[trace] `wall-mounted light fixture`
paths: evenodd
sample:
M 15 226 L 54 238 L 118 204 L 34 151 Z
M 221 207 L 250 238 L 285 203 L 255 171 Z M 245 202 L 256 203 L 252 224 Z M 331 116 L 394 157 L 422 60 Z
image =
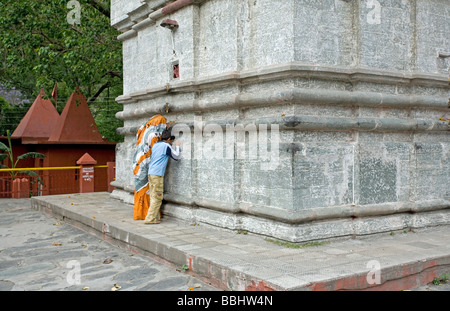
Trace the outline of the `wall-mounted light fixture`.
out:
M 172 31 L 176 30 L 179 26 L 177 21 L 169 19 L 166 19 L 161 22 L 160 26 L 168 29 Z

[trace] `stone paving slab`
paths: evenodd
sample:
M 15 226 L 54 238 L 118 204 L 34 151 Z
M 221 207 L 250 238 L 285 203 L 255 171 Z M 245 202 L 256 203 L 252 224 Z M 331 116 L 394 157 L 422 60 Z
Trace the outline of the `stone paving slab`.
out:
M 450 273 L 450 227 L 435 227 L 415 232 L 397 233 L 393 234 L 389 233 L 355 239 L 329 241 L 319 245 L 299 248 L 289 248 L 284 244 L 279 245 L 262 236 L 221 229 L 204 224 L 190 224 L 181 220 L 165 216 L 160 225 L 146 225 L 141 221 L 133 220 L 132 206 L 111 198 L 108 193 L 93 193 L 36 197 L 31 199 L 32 207 L 61 219 L 97 235 L 110 242 L 124 245 L 131 251 L 151 256 L 176 267 L 188 267 L 188 272 L 217 288 L 228 290 L 400 290 L 425 285 L 441 274 Z
M 0 292 L 9 291 L 25 291 L 29 292 L 42 291 L 76 291 L 83 292 L 119 290 L 124 291 L 154 291 L 159 298 L 160 291 L 181 292 L 201 292 L 218 291 L 217 289 L 193 277 L 182 270 L 173 268 L 138 254 L 134 254 L 110 244 L 99 238 L 67 223 L 31 209 L 30 199 L 0 199 Z

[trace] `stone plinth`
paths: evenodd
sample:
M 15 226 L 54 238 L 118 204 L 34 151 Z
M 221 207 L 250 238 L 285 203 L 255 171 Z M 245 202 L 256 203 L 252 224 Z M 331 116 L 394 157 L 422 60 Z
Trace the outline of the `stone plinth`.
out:
M 129 203 L 133 202 L 133 175 L 131 167 L 137 128 L 155 114 L 161 113 L 176 125 L 174 131 L 182 135 L 184 159 L 171 163 L 167 169 L 164 212 L 193 222 L 202 222 L 231 229 L 245 230 L 295 242 L 386 232 L 411 228 L 449 224 L 450 147 L 449 123 L 449 79 L 450 58 L 445 57 L 450 45 L 448 33 L 450 3 L 444 0 L 424 1 L 385 0 L 357 1 L 260 0 L 256 1 L 219 0 L 187 1 L 118 1 L 112 1 L 113 26 L 124 32 L 117 38 L 124 43 L 124 94 L 116 99 L 125 108 L 116 116 L 124 121 L 124 127 L 117 130 L 126 138 L 116 149 L 116 179 L 112 196 Z M 166 18 L 177 22 L 178 28 L 170 29 L 159 26 Z

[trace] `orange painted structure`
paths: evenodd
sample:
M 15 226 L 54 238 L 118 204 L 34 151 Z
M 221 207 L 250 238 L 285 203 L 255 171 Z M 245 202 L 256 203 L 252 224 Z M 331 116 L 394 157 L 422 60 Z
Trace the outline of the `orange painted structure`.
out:
M 110 142 L 102 138 L 83 94 L 77 89 L 70 97 L 63 111 L 60 115 L 42 90 L 27 113 L 11 136 L 12 146 L 15 160 L 17 156 L 27 152 L 38 152 L 45 155 L 45 159 L 25 159 L 18 162 L 17 167 L 39 168 L 46 167 L 69 167 L 78 166 L 77 161 L 87 153 L 96 161 L 98 166 L 103 166 L 110 162 L 115 162 L 115 147 L 116 143 Z M 37 171 L 38 175 L 43 185 L 40 195 L 74 193 L 80 191 L 78 169 L 67 170 L 53 171 L 49 170 Z M 107 168 L 97 168 L 95 174 L 94 191 L 106 191 L 111 190 L 107 181 Z M 0 192 L 6 187 L 8 172 L 0 172 Z M 5 159 L 1 164 L 11 167 L 10 159 Z M 0 141 L 8 145 L 7 137 L 0 137 Z M 24 174 L 19 174 L 17 178 L 23 178 Z M 2 176 L 4 181 L 2 186 Z

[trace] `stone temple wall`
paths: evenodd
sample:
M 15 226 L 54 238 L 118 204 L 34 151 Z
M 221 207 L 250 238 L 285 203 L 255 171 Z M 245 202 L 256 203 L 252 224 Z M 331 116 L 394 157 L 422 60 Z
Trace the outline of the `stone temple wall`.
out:
M 137 128 L 155 114 L 161 113 L 172 122 L 183 143 L 184 159 L 170 162 L 166 176 L 164 213 L 193 222 L 252 232 L 294 242 L 353 236 L 450 224 L 450 137 L 449 132 L 450 2 L 446 0 L 180 0 L 112 0 L 112 25 L 123 33 L 117 38 L 123 42 L 124 70 L 124 92 L 116 100 L 124 106 L 117 118 L 124 120 L 124 127 L 117 130 L 126 138 L 116 149 L 116 182 L 112 197 L 132 204 L 134 187 L 131 166 Z M 160 26 L 164 19 L 176 20 L 178 28 L 171 30 Z M 174 65 L 179 69 L 179 77 L 174 71 Z

